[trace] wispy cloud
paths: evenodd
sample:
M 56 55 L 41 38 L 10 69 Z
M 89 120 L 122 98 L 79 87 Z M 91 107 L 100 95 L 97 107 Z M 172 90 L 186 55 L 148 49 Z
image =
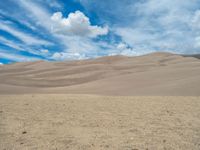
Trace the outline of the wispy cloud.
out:
M 155 51 L 171 51 L 179 53 L 196 53 L 200 52 L 195 45 L 198 45 L 199 29 L 199 12 L 200 6 L 198 0 L 172 0 L 174 1 L 164 0 L 132 1 L 126 0 L 113 2 L 112 0 L 102 1 L 79 0 L 82 4 L 89 12 L 93 12 L 97 13 L 97 16 L 101 17 L 104 21 L 109 23 L 113 31 L 122 38 L 122 40 L 132 46 L 137 52 L 141 54 L 150 52 Z M 116 8 L 114 9 L 109 9 L 110 8 Z M 107 9 L 102 9 L 106 7 Z
M 19 31 L 19 30 L 11 26 L 10 24 L 1 22 L 0 25 L 0 29 L 5 31 L 11 34 L 25 43 L 29 45 L 51 45 L 52 43 L 48 41 L 35 37 L 34 36 L 23 32 L 24 31 Z
M 30 47 L 22 43 L 20 43 L 16 41 L 9 40 L 1 36 L 0 37 L 0 43 L 1 43 L 6 46 L 13 49 L 18 51 L 27 52 L 31 54 L 43 56 L 45 56 L 50 53 L 49 52 L 47 49 L 42 49 L 38 48 L 38 50 Z
M 34 61 L 40 60 L 39 59 L 39 58 L 27 56 L 20 55 L 18 54 L 6 52 L 4 49 L 4 51 L 0 51 L 0 58 L 8 59 L 12 61 L 19 62 Z

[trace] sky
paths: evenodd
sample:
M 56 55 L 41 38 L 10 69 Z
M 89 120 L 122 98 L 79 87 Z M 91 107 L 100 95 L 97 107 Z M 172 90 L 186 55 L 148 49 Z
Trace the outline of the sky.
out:
M 183 54 L 193 54 L 200 53 L 200 4 L 199 0 L 114 0 L 6 0 L 0 4 L 0 65 L 16 62 L 36 61 L 38 60 L 57 61 L 78 60 L 83 59 L 94 58 L 104 56 L 119 55 L 136 56 L 154 52 L 158 52 L 162 51 Z

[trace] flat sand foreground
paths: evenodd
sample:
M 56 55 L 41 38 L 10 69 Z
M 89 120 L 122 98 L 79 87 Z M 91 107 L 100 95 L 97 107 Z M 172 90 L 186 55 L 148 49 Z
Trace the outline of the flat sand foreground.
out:
M 119 97 L 103 96 L 81 95 L 63 95 L 65 94 L 49 95 L 30 94 L 28 95 L 0 95 L 0 150 L 7 150 L 80 150 L 102 150 L 106 149 L 113 150 L 200 150 L 200 97 Z

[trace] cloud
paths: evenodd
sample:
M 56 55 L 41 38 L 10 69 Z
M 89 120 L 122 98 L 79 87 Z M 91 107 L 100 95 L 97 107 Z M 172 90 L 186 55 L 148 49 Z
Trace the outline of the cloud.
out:
M 117 47 L 118 50 L 120 55 L 130 56 L 134 56 L 138 55 L 134 49 L 127 44 L 122 42 L 118 44 Z
M 13 27 L 9 24 L 8 24 L 1 22 L 0 23 L 0 29 L 5 31 L 11 34 L 22 41 L 28 45 L 52 45 L 52 43 L 46 40 L 41 39 L 33 36 L 33 35 L 28 34 L 18 30 L 19 29 L 17 29 Z
M 34 55 L 43 56 L 47 56 L 48 52 L 47 51 L 49 50 L 43 49 L 39 50 L 41 51 L 36 50 L 36 48 L 32 48 L 29 46 L 20 42 L 12 40 L 7 39 L 1 36 L 0 37 L 0 43 L 1 43 L 6 46 L 7 46 L 9 50 L 11 47 L 12 51 L 20 51 L 24 52 L 28 53 L 27 52 Z
M 7 39 L 1 36 L 0 37 L 0 42 L 5 45 L 18 50 L 22 50 L 24 49 L 20 46 L 23 46 L 17 43 Z
M 59 3 L 58 0 L 36 0 L 38 1 L 45 4 L 46 5 L 51 6 L 49 7 L 61 9 L 63 8 L 62 2 L 61 4 L 59 0 Z
M 83 5 L 85 9 L 91 13 L 95 12 L 98 17 L 108 24 L 111 31 L 120 36 L 123 41 L 132 47 L 138 54 L 142 54 L 151 52 L 156 51 L 171 51 L 179 53 L 199 53 L 200 50 L 196 48 L 196 38 L 200 36 L 200 5 L 198 0 L 172 0 L 174 1 L 165 0 L 131 1 L 129 0 L 117 1 L 113 4 L 113 0 L 101 1 L 81 0 L 77 0 Z M 116 9 L 109 9 L 114 8 Z
M 200 36 L 195 38 L 195 43 L 194 41 L 195 48 L 200 48 Z
M 77 60 L 86 59 L 87 58 L 84 54 L 82 55 L 79 53 L 73 53 L 61 52 L 57 52 L 53 54 L 51 58 L 55 60 Z
M 39 58 L 27 56 L 25 56 L 13 53 L 9 53 L 5 51 L 0 51 L 0 58 L 8 59 L 13 61 L 20 62 L 32 61 L 36 61 L 40 59 Z
M 111 46 L 109 50 L 108 54 L 109 53 L 108 55 L 110 56 L 117 55 L 132 56 L 136 56 L 139 54 L 137 53 L 136 52 L 136 51 L 126 43 L 125 42 L 122 42 L 112 45 L 112 48 Z
M 42 52 L 40 53 L 47 54 L 49 53 L 49 50 L 45 49 L 41 49 L 40 51 Z
M 196 29 L 200 29 L 200 10 L 197 10 L 194 14 L 193 19 L 192 17 L 191 23 L 192 27 Z
M 195 53 L 198 51 L 195 47 L 194 43 L 197 31 L 198 30 L 190 26 L 193 17 L 193 23 L 198 21 L 198 13 L 195 14 L 195 18 L 193 15 L 194 10 L 196 6 L 197 2 L 196 0 L 192 0 L 192 2 L 188 1 L 182 1 L 178 0 L 172 1 L 165 0 L 161 1 L 157 0 L 151 0 L 147 1 L 141 2 L 134 6 L 135 12 L 140 19 L 135 21 L 134 24 L 126 28 L 121 27 L 115 30 L 125 41 L 139 49 L 143 47 L 150 50 L 145 50 L 146 52 L 153 51 L 172 51 L 178 53 Z
M 125 43 L 120 43 L 117 45 L 117 49 L 118 49 L 122 50 L 127 49 L 128 45 Z
M 66 59 L 70 58 L 71 59 L 74 55 L 74 58 L 77 58 L 76 54 L 79 53 L 83 58 L 85 54 L 86 55 L 90 55 L 90 57 L 95 56 L 97 55 L 98 51 L 103 51 L 98 44 L 94 41 L 91 39 L 93 38 L 100 35 L 107 34 L 108 30 L 108 27 L 103 27 L 95 26 L 91 25 L 91 24 L 88 17 L 86 17 L 83 13 L 79 12 L 71 13 L 71 15 L 69 14 L 68 18 L 64 18 L 61 13 L 54 13 L 53 15 L 45 8 L 39 3 L 34 2 L 36 1 L 26 1 L 20 0 L 20 3 L 16 3 L 22 7 L 27 13 L 29 18 L 32 22 L 36 22 L 37 27 L 38 25 L 42 27 L 40 33 L 44 32 L 42 29 L 43 27 L 45 30 L 45 32 L 50 38 L 53 38 L 56 44 L 56 48 L 57 50 L 52 50 L 52 52 L 55 51 L 55 54 L 57 51 L 61 51 L 62 56 L 61 54 L 60 58 L 66 58 Z M 68 27 L 61 25 L 61 20 L 68 20 L 73 27 Z M 82 21 L 87 20 L 85 24 L 81 24 L 79 23 L 81 22 L 76 19 L 81 19 Z M 69 57 L 66 56 L 68 53 Z
M 4 64 L 0 62 L 0 66 L 4 65 Z
M 82 12 L 78 11 L 69 14 L 67 18 L 64 18 L 61 12 L 54 13 L 51 18 L 54 22 L 54 24 L 52 28 L 53 32 L 69 36 L 73 36 L 90 37 L 96 37 L 100 35 L 106 35 L 108 32 L 108 27 L 106 27 L 92 26 L 88 17 L 85 16 Z
M 99 52 L 103 52 L 104 50 L 99 46 L 97 42 L 94 42 L 90 39 L 82 37 L 72 36 L 67 36 L 59 35 L 62 37 L 60 37 L 62 44 L 66 45 L 63 47 L 67 49 L 63 49 L 59 52 L 57 51 L 52 57 L 53 59 L 58 60 L 64 60 L 81 59 L 95 57 Z
M 38 1 L 24 0 L 14 0 L 17 5 L 23 9 L 23 12 L 26 12 L 25 16 L 28 18 L 29 22 L 32 22 L 35 27 L 40 31 L 37 31 L 43 33 L 50 32 L 48 33 L 51 37 L 52 36 L 50 30 L 51 32 L 51 26 L 52 22 L 50 18 L 51 16 L 51 12 L 41 3 L 36 2 Z M 44 1 L 39 0 L 39 1 L 44 2 Z M 46 4 L 47 2 L 49 0 L 46 0 Z M 49 5 L 51 5 L 50 3 Z
M 30 20 L 27 20 L 26 16 L 24 14 L 20 13 L 20 11 L 17 12 L 19 13 L 12 13 L 12 16 L 10 15 L 11 13 L 6 11 L 5 9 L 0 9 L 0 15 L 2 15 L 5 17 L 0 17 L 2 19 L 7 18 L 11 18 L 9 19 L 15 20 L 21 24 L 22 24 L 26 27 L 31 29 L 32 30 L 37 30 L 37 28 L 32 24 Z

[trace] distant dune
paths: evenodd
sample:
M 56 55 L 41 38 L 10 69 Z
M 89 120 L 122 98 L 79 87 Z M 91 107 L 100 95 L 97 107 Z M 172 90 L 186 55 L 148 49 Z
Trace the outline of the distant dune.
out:
M 200 54 L 195 54 L 191 55 L 182 55 L 185 57 L 192 57 L 200 59 Z
M 135 57 L 115 56 L 111 56 L 94 59 L 77 61 L 63 62 L 46 62 L 42 61 L 34 62 L 17 63 L 9 65 L 0 66 L 0 93 L 3 94 L 48 93 L 92 94 L 107 95 L 136 95 L 141 96 L 139 95 L 182 96 L 200 96 L 200 60 L 193 57 L 186 57 L 179 55 L 167 53 L 154 53 L 146 55 Z

